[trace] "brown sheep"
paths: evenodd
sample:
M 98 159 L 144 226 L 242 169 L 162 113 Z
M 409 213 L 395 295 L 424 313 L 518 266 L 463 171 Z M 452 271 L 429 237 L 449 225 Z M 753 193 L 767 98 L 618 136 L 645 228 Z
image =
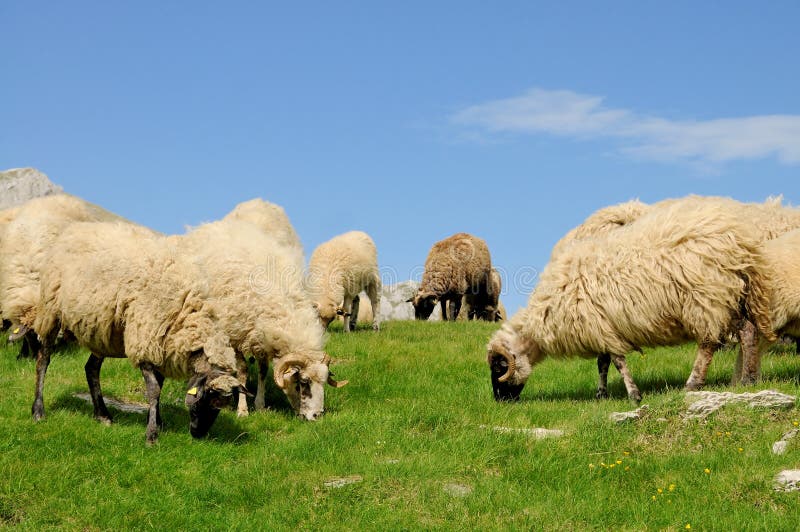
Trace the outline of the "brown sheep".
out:
M 488 247 L 484 240 L 465 233 L 458 233 L 433 245 L 426 260 L 422 281 L 416 294 L 407 301 L 413 304 L 416 318 L 422 320 L 428 319 L 437 303 L 441 304 L 443 320 L 456 321 L 462 302 L 462 297 L 468 294 L 485 294 L 490 290 L 489 283 L 491 268 L 491 258 Z M 449 317 L 447 311 L 448 302 L 450 307 Z

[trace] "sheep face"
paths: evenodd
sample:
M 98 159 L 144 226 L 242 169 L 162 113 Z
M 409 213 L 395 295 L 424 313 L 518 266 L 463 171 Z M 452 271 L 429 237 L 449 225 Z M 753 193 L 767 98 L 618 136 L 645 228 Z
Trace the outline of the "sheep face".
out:
M 338 382 L 334 380 L 329 368 L 330 359 L 326 354 L 321 362 L 312 362 L 301 356 L 288 355 L 285 359 L 275 364 L 275 382 L 285 393 L 292 407 L 299 417 L 311 421 L 318 419 L 324 412 L 324 387 L 326 383 L 336 387 L 344 386 L 348 381 Z
M 507 332 L 505 329 L 501 329 L 495 337 L 490 341 L 487 352 L 487 361 L 490 368 L 493 394 L 496 401 L 517 401 L 531 372 L 531 362 L 527 356 L 520 354 L 526 351 L 518 349 L 518 342 L 513 338 L 504 338 Z M 534 348 L 536 352 L 538 358 L 538 350 Z
M 234 377 L 218 372 L 209 372 L 211 373 L 195 374 L 190 380 L 185 402 L 189 410 L 190 418 L 190 432 L 193 437 L 198 438 L 205 436 L 215 421 L 221 409 L 230 403 L 234 395 L 237 394 L 241 385 Z
M 418 320 L 426 320 L 429 318 L 438 302 L 438 298 L 434 295 L 418 293 L 406 302 L 411 302 L 414 307 L 415 313 L 415 318 Z

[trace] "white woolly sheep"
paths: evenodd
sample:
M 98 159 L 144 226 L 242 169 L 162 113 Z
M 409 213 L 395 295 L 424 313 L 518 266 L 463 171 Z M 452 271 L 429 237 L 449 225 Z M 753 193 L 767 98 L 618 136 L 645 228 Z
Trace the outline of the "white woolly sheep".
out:
M 702 386 L 712 355 L 726 336 L 737 329 L 742 319 L 750 318 L 761 332 L 771 337 L 769 313 L 768 280 L 759 238 L 748 224 L 744 223 L 726 207 L 715 207 L 689 198 L 648 213 L 635 222 L 601 237 L 577 241 L 550 262 L 543 272 L 526 308 L 519 312 L 494 335 L 488 345 L 488 360 L 492 373 L 493 392 L 497 400 L 517 399 L 534 366 L 546 357 L 597 357 L 600 374 L 598 397 L 605 397 L 608 365 L 612 361 L 622 375 L 630 399 L 639 402 L 641 395 L 626 366 L 624 354 L 647 346 L 670 345 L 693 339 L 699 344 L 698 354 L 686 387 L 691 390 Z
M 150 444 L 156 441 L 160 419 L 159 399 L 164 376 L 189 380 L 186 402 L 190 412 L 190 431 L 195 438 L 205 435 L 222 407 L 242 385 L 234 376 L 237 370 L 234 351 L 215 320 L 201 274 L 194 265 L 172 252 L 166 238 L 153 235 L 149 230 L 127 224 L 93 222 L 72 224 L 50 244 L 41 264 L 40 295 L 33 309 L 33 329 L 41 340 L 37 355 L 36 374 L 36 397 L 31 411 L 36 421 L 44 415 L 43 400 L 44 379 L 57 334 L 63 330 L 91 352 L 85 368 L 97 420 L 109 423 L 111 418 L 102 398 L 98 375 L 104 358 L 128 358 L 133 366 L 140 369 L 145 381 L 149 405 L 146 440 Z
M 303 285 L 302 264 L 297 263 L 296 247 L 284 245 L 255 225 L 229 217 L 222 220 L 200 226 L 186 235 L 169 237 L 177 253 L 184 255 L 202 270 L 213 298 L 220 327 L 229 336 L 239 361 L 240 379 L 246 380 L 247 366 L 243 356 L 252 356 L 257 360 L 259 371 L 258 388 L 255 400 L 256 410 L 265 408 L 266 378 L 269 362 L 274 360 L 274 380 L 287 396 L 292 407 L 302 418 L 314 420 L 324 411 L 324 385 L 343 386 L 347 381 L 337 383 L 329 372 L 330 359 L 324 351 L 324 332 Z M 238 416 L 248 415 L 246 397 L 242 392 L 238 405 Z
M 486 295 L 490 289 L 491 258 L 486 241 L 466 233 L 458 233 L 433 244 L 426 259 L 422 280 L 416 294 L 408 300 L 414 306 L 416 319 L 428 320 L 437 303 L 441 304 L 442 320 L 457 320 L 464 295 Z M 448 304 L 450 312 L 448 317 Z
M 325 329 L 339 315 L 343 316 L 345 332 L 350 332 L 353 300 L 363 289 L 369 297 L 374 317 L 373 330 L 377 331 L 380 327 L 379 309 L 380 301 L 381 283 L 377 260 L 377 252 L 374 242 L 366 233 L 359 231 L 352 231 L 335 237 L 317 247 L 311 255 L 306 285 Z
M 784 335 L 796 338 L 800 335 L 800 261 L 800 229 L 796 229 L 764 243 L 764 254 L 771 276 L 771 286 L 770 313 L 772 326 L 777 338 Z M 761 354 L 771 343 L 756 332 L 749 323 L 744 333 L 732 380 L 734 384 L 740 382 L 751 383 L 758 379 Z

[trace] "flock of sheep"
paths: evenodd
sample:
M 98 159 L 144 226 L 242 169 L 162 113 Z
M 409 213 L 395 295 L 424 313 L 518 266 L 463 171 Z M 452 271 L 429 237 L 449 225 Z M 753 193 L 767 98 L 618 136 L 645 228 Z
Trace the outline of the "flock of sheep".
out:
M 36 384 L 32 415 L 36 421 L 44 415 L 43 391 L 50 355 L 65 343 L 75 343 L 91 351 L 85 369 L 96 420 L 109 424 L 112 419 L 101 393 L 100 372 L 104 358 L 127 358 L 143 373 L 149 406 L 146 441 L 155 443 L 161 422 L 159 400 L 164 377 L 189 380 L 185 398 L 193 437 L 205 436 L 222 408 L 238 399 L 237 414 L 248 415 L 247 360 L 253 358 L 259 373 L 254 408 L 263 409 L 270 364 L 273 378 L 297 414 L 312 421 L 324 412 L 324 385 L 343 386 L 330 372 L 324 332 L 331 320 L 343 319 L 345 333 L 355 328 L 362 290 L 370 300 L 374 330 L 378 331 L 381 286 L 375 245 L 368 235 L 357 230 L 336 237 L 315 249 L 306 268 L 303 248 L 282 207 L 257 199 L 240 204 L 223 219 L 196 227 L 183 235 L 166 236 L 130 222 L 78 198 L 60 193 L 0 212 L 0 315 L 12 341 L 22 339 L 36 359 Z M 599 376 L 597 397 L 606 397 L 608 368 L 612 362 L 622 375 L 630 399 L 638 402 L 642 397 L 626 365 L 625 354 L 646 347 L 697 341 L 698 351 L 687 389 L 702 387 L 714 351 L 731 338 L 738 338 L 742 346 L 733 381 L 752 382 L 758 377 L 760 354 L 779 334 L 800 335 L 800 268 L 793 259 L 800 256 L 800 211 L 770 200 L 763 204 L 747 204 L 724 198 L 692 196 L 648 205 L 634 201 L 599 210 L 557 243 L 526 308 L 504 323 L 488 342 L 488 360 L 496 400 L 516 400 L 535 365 L 546 357 L 597 357 Z M 439 303 L 443 319 L 506 319 L 499 297 L 502 286 L 485 241 L 463 232 L 433 244 L 418 291 L 411 299 L 417 319 L 427 319 Z

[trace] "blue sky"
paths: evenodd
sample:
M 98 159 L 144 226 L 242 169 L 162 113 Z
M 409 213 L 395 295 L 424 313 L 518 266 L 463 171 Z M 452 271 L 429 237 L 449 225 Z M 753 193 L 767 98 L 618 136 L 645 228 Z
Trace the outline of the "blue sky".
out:
M 461 230 L 486 238 L 496 264 L 506 272 L 505 300 L 510 310 L 522 306 L 555 241 L 597 208 L 637 197 L 647 202 L 693 193 L 725 195 L 754 202 L 781 192 L 790 203 L 800 204 L 800 31 L 800 3 L 794 2 L 346 2 L 59 2 L 7 1 L 0 3 L 3 44 L 0 48 L 0 168 L 35 166 L 69 191 L 163 232 L 183 232 L 184 225 L 219 218 L 239 202 L 257 196 L 284 205 L 308 250 L 342 231 L 362 229 L 374 236 L 387 280 L 417 277 L 431 243 Z

